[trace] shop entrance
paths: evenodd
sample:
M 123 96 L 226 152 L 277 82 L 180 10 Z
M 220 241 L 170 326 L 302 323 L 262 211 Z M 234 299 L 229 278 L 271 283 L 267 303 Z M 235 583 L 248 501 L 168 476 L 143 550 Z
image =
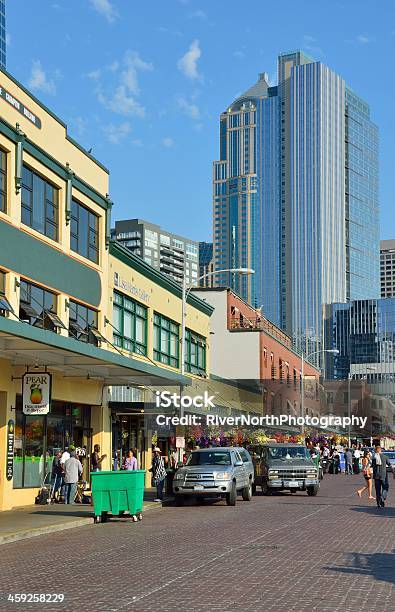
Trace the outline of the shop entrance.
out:
M 117 413 L 113 415 L 113 441 L 114 459 L 117 452 L 118 466 L 122 465 L 128 451 L 132 450 L 137 458 L 138 466 L 139 469 L 146 469 L 145 461 L 146 457 L 147 444 L 144 427 L 144 415 L 138 414 L 121 414 Z

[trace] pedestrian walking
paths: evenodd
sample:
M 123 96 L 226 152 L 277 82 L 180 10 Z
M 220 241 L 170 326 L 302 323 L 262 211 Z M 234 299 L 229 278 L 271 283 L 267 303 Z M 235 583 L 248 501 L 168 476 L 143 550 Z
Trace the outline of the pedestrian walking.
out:
M 154 500 L 155 502 L 159 502 L 163 501 L 163 490 L 166 477 L 167 473 L 164 464 L 164 460 L 161 454 L 161 451 L 159 447 L 155 447 L 153 451 L 154 454 L 152 462 L 152 466 L 150 470 L 152 473 L 152 484 L 156 487 L 157 491 L 157 496 Z
M 66 493 L 66 489 L 64 481 L 64 467 L 65 463 L 70 457 L 70 452 L 76 448 L 71 444 L 69 446 L 65 446 L 65 448 L 61 456 L 60 460 L 60 464 L 62 467 L 63 473 L 63 477 L 61 486 L 60 499 L 60 503 L 64 503 L 65 501 Z
M 53 460 L 52 467 L 52 472 L 51 476 L 53 481 L 52 500 L 58 502 L 57 494 L 63 483 L 63 467 L 61 464 L 62 451 L 58 451 L 55 456 Z
M 75 450 L 70 453 L 70 458 L 65 461 L 64 468 L 65 498 L 65 504 L 73 504 L 76 493 L 78 480 L 82 474 L 83 469 L 81 463 L 76 455 Z
M 138 468 L 137 459 L 134 455 L 133 451 L 129 450 L 126 457 L 123 465 L 123 469 L 128 470 L 137 470 Z
M 372 460 L 373 476 L 375 484 L 376 499 L 377 507 L 384 507 L 386 498 L 387 498 L 389 487 L 387 468 L 387 465 L 391 471 L 393 470 L 390 462 L 386 456 L 382 454 L 382 449 L 379 445 L 375 447 L 375 452 Z
M 94 451 L 91 456 L 91 470 L 94 472 L 101 471 L 102 469 L 102 464 L 103 460 L 108 456 L 104 453 L 101 457 L 100 454 L 100 446 L 101 445 L 97 444 L 94 447 Z
M 366 491 L 368 492 L 368 499 L 375 499 L 372 493 L 372 484 L 373 478 L 372 459 L 370 451 L 365 451 L 362 460 L 362 471 L 365 481 L 365 486 L 362 488 L 357 490 L 357 495 L 361 498 L 363 492 Z
M 345 474 L 348 475 L 353 474 L 353 456 L 352 452 L 350 448 L 347 448 L 344 455 L 345 459 Z

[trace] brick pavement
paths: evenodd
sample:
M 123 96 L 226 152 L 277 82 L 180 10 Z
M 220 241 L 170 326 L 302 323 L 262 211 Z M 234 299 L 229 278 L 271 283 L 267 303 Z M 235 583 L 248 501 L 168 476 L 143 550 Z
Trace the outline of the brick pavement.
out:
M 325 476 L 319 495 L 313 499 L 302 493 L 294 495 L 282 494 L 271 497 L 256 496 L 251 503 L 238 501 L 236 508 L 227 507 L 224 502 L 200 506 L 192 504 L 180 509 L 171 505 L 148 512 L 140 525 L 118 519 L 102 525 L 93 525 L 2 546 L 0 562 L 1 590 L 0 610 L 6 612 L 13 610 L 86 610 L 90 612 L 163 611 L 185 608 L 195 611 L 233 612 L 250 610 L 344 612 L 366 611 L 395 612 L 395 482 L 391 480 L 392 489 L 386 509 L 379 510 L 367 500 L 359 500 L 354 492 L 361 482 L 361 476 Z M 65 604 L 11 604 L 3 598 L 8 593 L 65 593 Z

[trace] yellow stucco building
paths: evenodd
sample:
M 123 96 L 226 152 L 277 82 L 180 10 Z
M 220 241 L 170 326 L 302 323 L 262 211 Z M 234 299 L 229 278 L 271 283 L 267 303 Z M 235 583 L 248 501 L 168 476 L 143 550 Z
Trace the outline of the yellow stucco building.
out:
M 106 168 L 68 136 L 66 125 L 7 73 L 0 72 L 0 511 L 32 503 L 40 486 L 51 469 L 54 453 L 72 442 L 78 447 L 85 475 L 89 474 L 89 457 L 94 444 L 99 444 L 107 457 L 103 463 L 103 469 L 111 469 L 114 415 L 108 403 L 109 390 L 119 385 L 140 389 L 146 386 L 168 386 L 189 384 L 193 378 L 206 377 L 209 370 L 209 323 L 212 307 L 190 294 L 186 309 L 186 376 L 182 376 L 180 367 L 181 287 L 110 239 L 111 207 L 109 196 L 109 174 Z M 23 374 L 51 374 L 51 397 L 48 413 L 38 400 L 45 390 L 35 390 L 28 403 L 22 393 Z M 150 459 L 150 440 L 144 442 L 144 464 Z

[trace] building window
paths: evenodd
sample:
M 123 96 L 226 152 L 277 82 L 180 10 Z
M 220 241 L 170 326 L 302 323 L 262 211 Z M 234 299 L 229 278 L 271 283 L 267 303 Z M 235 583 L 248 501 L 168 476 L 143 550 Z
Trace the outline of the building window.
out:
M 0 211 L 6 212 L 7 208 L 7 156 L 5 152 L 0 149 Z
M 179 367 L 179 325 L 176 323 L 156 313 L 154 315 L 154 359 L 160 362 L 176 368 Z
M 58 240 L 58 190 L 50 183 L 24 165 L 22 172 L 22 200 L 21 219 L 24 224 L 30 227 L 54 240 Z
M 113 321 L 114 333 L 113 331 L 114 344 L 119 347 L 143 356 L 147 354 L 147 308 L 141 305 L 137 302 L 114 291 L 113 304 Z
M 97 215 L 84 206 L 73 199 L 71 207 L 71 229 L 70 248 L 81 255 L 96 263 L 99 263 L 99 219 Z
M 5 295 L 5 282 L 6 276 L 4 272 L 0 270 L 0 295 L 3 296 Z
M 97 336 L 92 331 L 92 327 L 95 331 L 97 328 L 98 312 L 74 301 L 70 300 L 69 303 L 69 336 L 73 337 L 81 341 L 92 344 L 97 345 Z
M 18 394 L 16 398 L 13 471 L 13 488 L 36 488 L 46 484 L 50 484 L 52 464 L 57 452 L 63 449 L 72 443 L 76 446 L 79 458 L 83 465 L 84 473 L 89 479 L 89 458 L 91 451 L 90 419 L 91 413 L 90 406 L 70 404 L 65 404 L 55 400 L 51 400 L 51 412 L 47 415 L 24 415 L 22 411 L 22 397 Z
M 203 337 L 189 330 L 186 330 L 185 363 L 185 368 L 187 372 L 204 376 L 206 375 L 206 339 Z
M 20 285 L 20 297 L 19 318 L 33 326 L 55 331 L 56 327 L 60 327 L 63 325 L 56 325 L 54 321 L 59 320 L 56 315 L 57 296 L 53 293 L 37 285 L 21 280 Z

